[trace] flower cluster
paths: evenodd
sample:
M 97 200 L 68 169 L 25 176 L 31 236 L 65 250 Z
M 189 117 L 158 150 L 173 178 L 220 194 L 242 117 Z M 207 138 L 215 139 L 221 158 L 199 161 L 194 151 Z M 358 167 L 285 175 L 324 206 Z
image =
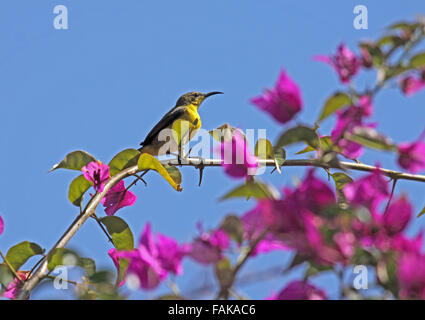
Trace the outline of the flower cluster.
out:
M 138 286 L 145 289 L 152 289 L 158 286 L 161 281 L 165 279 L 169 272 L 178 275 L 182 273 L 181 261 L 183 257 L 187 252 L 186 246 L 179 246 L 176 241 L 164 235 L 160 234 L 156 234 L 156 241 L 151 232 L 150 224 L 148 222 L 140 238 L 138 248 L 128 251 L 117 251 L 113 249 L 108 252 L 119 272 L 119 258 L 129 260 L 129 265 L 125 274 L 132 274 L 136 276 L 138 280 Z
M 354 53 L 343 44 L 339 44 L 336 54 L 330 56 L 318 55 L 314 57 L 315 60 L 323 62 L 329 65 L 334 68 L 338 75 L 341 82 L 345 84 L 349 83 L 352 77 L 356 75 L 362 65 L 363 60 L 355 55 Z
M 156 234 L 156 242 L 152 234 L 150 223 L 147 223 L 138 244 L 138 249 L 118 251 L 114 249 L 109 250 L 108 254 L 112 259 L 119 273 L 120 269 L 119 259 L 124 259 L 130 262 L 126 270 L 124 279 L 119 285 L 123 285 L 130 275 L 135 275 L 138 280 L 138 287 L 149 290 L 155 288 L 166 278 L 169 273 L 180 275 L 183 273 L 182 262 L 183 257 L 187 257 L 203 265 L 213 264 L 219 262 L 223 257 L 223 251 L 230 247 L 230 238 L 228 234 L 219 228 L 210 232 L 201 231 L 199 236 L 194 239 L 191 243 L 179 245 L 175 240 L 161 234 Z
M 412 217 L 412 206 L 404 195 L 391 200 L 389 206 L 384 205 L 391 199 L 387 183 L 380 170 L 378 169 L 342 188 L 344 196 L 349 205 L 349 209 L 341 209 L 337 204 L 335 194 L 327 184 L 316 178 L 311 169 L 300 185 L 294 189 L 284 188 L 284 198 L 276 200 L 268 199 L 259 201 L 255 209 L 249 212 L 250 216 L 256 215 L 256 227 L 268 228 L 274 240 L 282 243 L 278 248 L 290 248 L 317 265 L 332 266 L 339 262 L 343 265 L 357 264 L 358 252 L 367 252 L 371 255 L 378 251 L 375 263 L 387 265 L 395 263 L 397 267 L 395 275 L 400 289 L 398 293 L 400 298 L 425 298 L 425 255 L 422 251 L 422 235 L 410 240 L 403 232 Z M 272 298 L 287 299 L 309 299 L 324 298 L 324 294 L 306 282 L 294 282 Z M 385 279 L 379 279 L 385 287 Z

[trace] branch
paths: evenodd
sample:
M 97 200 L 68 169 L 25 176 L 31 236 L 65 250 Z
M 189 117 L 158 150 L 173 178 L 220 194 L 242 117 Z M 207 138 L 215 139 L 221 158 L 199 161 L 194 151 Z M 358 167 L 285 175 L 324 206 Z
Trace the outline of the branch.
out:
M 201 165 L 205 167 L 217 167 L 221 166 L 222 160 L 220 159 L 208 159 L 188 158 L 180 163 L 174 159 L 161 161 L 161 163 L 176 166 L 190 166 L 195 167 Z M 291 160 L 287 160 L 281 165 L 284 167 L 295 167 L 300 166 L 305 167 L 307 166 L 318 167 L 326 169 L 341 169 L 341 168 L 336 165 L 330 164 L 317 159 L 293 159 Z M 398 171 L 380 168 L 383 174 L 392 179 L 425 182 L 425 175 L 418 175 L 405 173 Z M 377 167 L 359 163 L 349 162 L 338 162 L 342 169 L 368 172 L 375 171 Z M 260 158 L 259 162 L 259 166 L 275 167 L 275 161 L 271 159 L 264 160 Z
M 231 277 L 229 281 L 227 282 L 225 287 L 220 288 L 220 290 L 217 296 L 217 300 L 223 297 L 227 301 L 230 291 L 234 284 L 239 271 L 247 261 L 254 251 L 261 240 L 266 236 L 269 231 L 268 229 L 265 229 L 254 241 L 250 246 L 248 250 L 242 255 L 240 259 L 235 266 L 232 271 Z
M 82 212 L 72 223 L 55 245 L 51 249 L 35 272 L 25 283 L 19 293 L 17 299 L 27 299 L 33 288 L 46 276 L 47 270 L 47 256 L 58 248 L 64 248 L 70 240 L 90 216 L 94 214 L 98 205 L 100 204 L 101 200 L 112 187 L 121 180 L 145 170 L 139 170 L 137 166 L 133 166 L 116 174 L 107 181 L 102 192 L 96 194 L 91 198 Z M 187 158 L 180 162 L 176 159 L 160 161 L 162 164 L 166 164 L 174 166 L 190 166 L 194 167 L 202 165 L 204 167 L 217 167 L 221 166 L 222 159 L 211 159 Z M 334 168 L 341 169 L 337 167 L 316 159 L 296 159 L 294 160 L 286 160 L 282 166 L 287 167 L 307 166 L 320 167 L 326 169 Z M 409 174 L 387 169 L 380 169 L 384 174 L 392 179 L 417 181 L 421 182 L 425 182 L 425 176 Z M 376 169 L 376 167 L 362 164 L 347 162 L 339 162 L 343 169 L 347 169 L 370 172 Z M 271 159 L 269 160 L 259 160 L 259 166 L 275 167 L 275 161 Z

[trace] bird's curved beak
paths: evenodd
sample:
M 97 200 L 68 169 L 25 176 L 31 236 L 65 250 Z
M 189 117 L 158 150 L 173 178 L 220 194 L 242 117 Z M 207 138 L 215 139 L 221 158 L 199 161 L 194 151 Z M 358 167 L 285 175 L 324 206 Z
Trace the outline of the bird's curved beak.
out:
M 223 94 L 223 92 L 216 91 L 212 91 L 214 92 L 210 92 L 205 94 L 204 95 L 205 98 L 209 97 L 213 95 L 219 94 Z

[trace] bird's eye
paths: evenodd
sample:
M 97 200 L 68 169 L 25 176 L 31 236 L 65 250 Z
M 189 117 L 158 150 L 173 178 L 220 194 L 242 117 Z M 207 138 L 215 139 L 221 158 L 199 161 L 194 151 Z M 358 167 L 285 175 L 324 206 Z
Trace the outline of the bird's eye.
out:
M 199 94 L 198 93 L 194 93 L 193 96 L 195 97 L 199 97 Z

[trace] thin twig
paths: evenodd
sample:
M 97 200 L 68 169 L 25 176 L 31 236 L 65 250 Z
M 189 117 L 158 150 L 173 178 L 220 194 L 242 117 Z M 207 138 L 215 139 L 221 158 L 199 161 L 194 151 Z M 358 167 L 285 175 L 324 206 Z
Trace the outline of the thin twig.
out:
M 109 242 L 113 243 L 113 241 L 111 237 L 107 231 L 104 227 L 102 223 L 99 218 L 98 218 L 96 214 L 93 214 L 92 216 L 96 221 L 104 233 L 107 237 Z
M 37 262 L 30 271 L 27 277 L 29 278 L 33 273 L 34 271 L 39 265 L 46 257 L 46 255 L 43 255 L 42 258 L 37 261 Z
M 225 287 L 222 287 L 217 295 L 216 299 L 218 299 L 223 298 L 227 300 L 229 295 L 229 291 L 232 287 L 236 279 L 238 273 L 243 266 L 244 265 L 255 250 L 260 241 L 266 236 L 269 231 L 267 228 L 252 242 L 252 243 L 247 251 L 242 255 L 240 260 L 237 263 L 233 269 L 231 277 L 229 281 L 226 285 Z
M 397 179 L 394 179 L 393 182 L 391 191 L 390 196 L 387 203 L 384 213 L 384 215 L 386 214 L 390 205 L 391 201 L 392 200 L 396 185 L 397 181 Z

